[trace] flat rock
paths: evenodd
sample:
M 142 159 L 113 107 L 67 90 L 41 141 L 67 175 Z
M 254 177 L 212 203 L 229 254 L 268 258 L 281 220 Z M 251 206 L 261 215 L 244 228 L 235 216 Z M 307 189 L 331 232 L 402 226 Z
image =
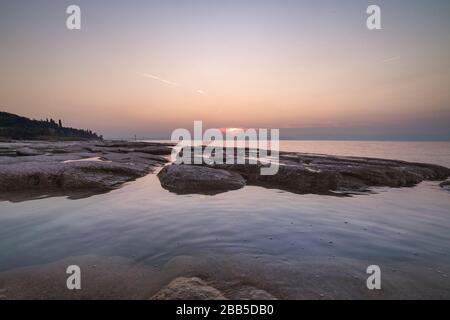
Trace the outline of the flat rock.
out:
M 0 166 L 0 175 L 2 178 L 0 182 L 0 190 L 5 192 L 12 191 L 21 191 L 31 189 L 47 190 L 58 189 L 65 190 L 98 189 L 102 190 L 111 189 L 125 182 L 142 176 L 145 171 L 141 168 L 137 168 L 130 165 L 99 161 L 79 161 L 81 162 L 61 163 L 25 163 L 14 165 L 4 166 Z
M 39 151 L 31 148 L 25 147 L 24 147 L 16 150 L 16 155 L 19 156 L 35 156 L 45 154 L 41 151 Z
M 411 187 L 425 180 L 438 181 L 447 178 L 450 174 L 450 169 L 440 166 L 431 164 L 413 163 L 402 161 L 366 158 L 324 156 L 295 153 L 281 153 L 280 158 L 280 166 L 277 175 L 260 175 L 261 164 L 253 165 L 248 164 L 242 165 L 219 165 L 213 166 L 240 173 L 246 180 L 247 184 L 258 185 L 269 188 L 275 188 L 302 194 L 312 193 L 319 194 L 329 194 L 335 192 L 347 193 L 369 191 L 369 187 Z
M 287 152 L 280 152 L 278 173 L 274 175 L 261 175 L 261 169 L 265 164 L 259 162 L 255 164 L 249 163 L 248 150 L 246 150 L 245 164 L 211 164 L 204 163 L 200 165 L 192 166 L 181 165 L 177 166 L 171 166 L 176 173 L 167 185 L 161 180 L 166 174 L 161 174 L 160 179 L 164 187 L 170 190 L 175 190 L 179 193 L 197 193 L 208 190 L 209 185 L 207 180 L 212 179 L 216 188 L 220 180 L 209 174 L 200 175 L 194 174 L 201 171 L 200 167 L 223 170 L 239 174 L 245 181 L 246 185 L 254 185 L 269 188 L 274 188 L 300 194 L 344 195 L 353 193 L 370 192 L 372 187 L 412 187 L 425 180 L 436 181 L 441 181 L 450 176 L 450 169 L 438 165 L 408 162 L 404 161 L 357 157 L 344 157 Z M 192 192 L 193 185 L 196 192 Z M 225 190 L 229 189 L 224 185 Z
M 102 148 L 107 148 L 111 151 L 120 152 L 125 152 L 125 153 L 129 152 L 138 151 L 143 153 L 147 153 L 155 155 L 170 155 L 172 151 L 173 144 L 167 143 L 140 142 L 106 142 L 108 143 L 96 145 Z
M 119 187 L 126 182 L 134 180 L 145 175 L 168 162 L 167 158 L 162 156 L 172 149 L 167 145 L 163 144 L 131 142 L 128 147 L 128 142 L 90 142 L 86 141 L 74 142 L 51 142 L 39 141 L 36 142 L 0 143 L 0 190 L 1 194 L 0 200 L 9 200 L 16 197 L 18 192 L 29 194 L 33 197 L 50 194 L 61 195 L 68 195 L 72 192 L 90 190 L 93 194 L 107 191 Z M 28 200 L 25 195 L 21 200 Z M 151 153 L 154 149 L 155 154 Z
M 245 186 L 245 180 L 238 173 L 225 170 L 212 168 L 203 166 L 189 165 L 179 165 L 173 164 L 163 168 L 158 174 L 162 186 L 169 191 L 180 194 L 193 193 L 208 194 L 212 195 L 231 190 L 239 189 Z

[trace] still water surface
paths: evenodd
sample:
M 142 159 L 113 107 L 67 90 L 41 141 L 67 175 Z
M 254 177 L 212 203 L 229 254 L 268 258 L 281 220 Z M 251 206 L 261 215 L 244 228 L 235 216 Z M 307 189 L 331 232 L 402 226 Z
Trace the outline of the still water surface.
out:
M 14 203 L 0 201 L 0 271 L 56 261 L 67 257 L 85 255 L 120 256 L 155 266 L 162 265 L 173 257 L 184 255 L 194 256 L 223 255 L 261 256 L 288 264 L 300 257 L 340 257 L 372 262 L 378 264 L 395 262 L 430 266 L 436 268 L 450 266 L 450 193 L 440 188 L 437 182 L 425 182 L 413 188 L 390 189 L 377 187 L 376 194 L 340 198 L 315 195 L 300 195 L 257 187 L 250 187 L 213 196 L 197 195 L 175 195 L 161 188 L 156 175 L 151 174 L 114 191 L 78 200 L 57 197 Z M 282 141 L 281 150 L 344 155 L 399 159 L 439 164 L 450 167 L 450 142 L 402 142 Z

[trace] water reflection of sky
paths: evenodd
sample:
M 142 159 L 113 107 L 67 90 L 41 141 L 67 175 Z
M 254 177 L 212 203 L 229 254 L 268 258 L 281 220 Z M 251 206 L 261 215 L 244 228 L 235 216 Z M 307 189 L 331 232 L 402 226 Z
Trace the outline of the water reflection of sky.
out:
M 109 193 L 75 201 L 62 198 L 51 198 L 18 203 L 2 203 L 0 222 L 0 269 L 47 262 L 70 256 L 89 254 L 118 255 L 155 264 L 163 263 L 176 255 L 222 254 L 270 255 L 277 259 L 302 256 L 338 256 L 377 261 L 425 261 L 441 264 L 448 264 L 450 243 L 449 194 L 434 183 L 424 183 L 413 189 L 380 189 L 378 194 L 341 198 L 312 195 L 299 195 L 256 187 L 250 187 L 214 196 L 192 195 L 178 196 L 161 189 L 156 176 L 150 175 L 121 189 Z
M 414 188 L 390 189 L 386 188 L 376 189 L 377 194 L 341 198 L 315 195 L 300 195 L 257 187 L 250 187 L 213 196 L 199 195 L 176 195 L 162 189 L 156 175 L 148 175 L 115 191 L 78 200 L 71 200 L 61 197 L 41 199 L 17 203 L 0 202 L 0 270 L 54 261 L 70 256 L 92 254 L 122 256 L 154 265 L 161 264 L 176 256 L 182 255 L 237 254 L 252 256 L 263 255 L 288 262 L 301 257 L 346 257 L 379 263 L 386 261 L 440 266 L 450 264 L 450 194 L 438 186 L 438 182 L 425 182 Z M 441 153 L 449 152 L 444 148 Z

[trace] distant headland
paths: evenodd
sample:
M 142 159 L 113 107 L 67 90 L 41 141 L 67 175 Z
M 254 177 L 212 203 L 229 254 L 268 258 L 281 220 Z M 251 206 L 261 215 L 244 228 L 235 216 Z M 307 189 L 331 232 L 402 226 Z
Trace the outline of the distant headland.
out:
M 40 120 L 34 120 L 10 113 L 0 111 L 0 140 L 103 140 L 102 136 L 95 133 L 90 130 L 79 129 L 67 127 L 64 127 L 61 120 L 56 121 L 52 119 Z

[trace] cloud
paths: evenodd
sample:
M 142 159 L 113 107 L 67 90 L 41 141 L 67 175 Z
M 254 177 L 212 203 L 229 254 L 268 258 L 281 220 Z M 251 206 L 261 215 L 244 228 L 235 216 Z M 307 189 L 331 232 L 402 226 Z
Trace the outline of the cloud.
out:
M 392 57 L 381 61 L 383 63 L 391 62 L 392 61 L 398 60 L 402 57 L 398 56 L 394 56 L 396 57 Z
M 140 75 L 144 77 L 149 78 L 155 80 L 156 80 L 165 84 L 174 86 L 178 86 L 180 85 L 176 82 L 170 81 L 171 80 L 166 80 L 154 75 L 146 73 L 137 73 Z
M 205 94 L 205 91 L 199 89 L 198 91 L 197 89 L 197 93 L 201 94 L 201 95 Z

